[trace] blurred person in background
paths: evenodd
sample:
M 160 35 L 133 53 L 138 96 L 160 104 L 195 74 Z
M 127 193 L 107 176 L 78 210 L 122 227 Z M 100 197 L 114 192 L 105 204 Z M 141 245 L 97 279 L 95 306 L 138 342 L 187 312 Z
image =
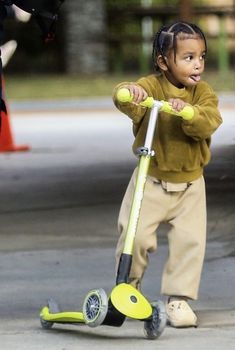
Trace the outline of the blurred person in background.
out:
M 12 42 L 7 45 L 3 46 L 4 34 L 4 29 L 3 25 L 4 21 L 7 17 L 15 18 L 19 20 L 24 22 L 28 21 L 32 13 L 39 26 L 41 30 L 43 39 L 46 42 L 53 40 L 54 36 L 55 28 L 55 23 L 57 19 L 58 3 L 61 4 L 65 1 L 61 0 L 56 1 L 52 0 L 0 0 L 0 76 L 0 118 L 2 111 L 6 112 L 6 108 L 5 103 L 3 98 L 2 83 L 2 73 L 3 65 L 5 65 L 10 57 L 14 52 L 16 48 L 16 42 Z M 3 51 L 4 56 L 2 59 L 1 51 Z M 0 120 L 1 123 L 1 117 Z

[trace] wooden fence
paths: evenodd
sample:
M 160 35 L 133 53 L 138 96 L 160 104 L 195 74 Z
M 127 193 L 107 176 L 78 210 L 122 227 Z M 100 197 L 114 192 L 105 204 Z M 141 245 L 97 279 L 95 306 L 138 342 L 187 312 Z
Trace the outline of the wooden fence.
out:
M 179 7 L 171 6 L 154 6 L 148 7 L 134 6 L 122 7 L 118 6 L 109 9 L 107 14 L 109 31 L 107 38 L 110 57 L 110 61 L 111 69 L 119 73 L 132 68 L 137 69 L 144 72 L 149 70 L 151 64 L 150 51 L 145 49 L 147 47 L 151 48 L 153 37 L 150 29 L 148 34 L 144 33 L 141 27 L 146 20 L 152 22 L 152 29 L 154 33 L 162 25 L 180 19 Z M 235 7 L 231 6 L 217 7 L 200 6 L 192 8 L 191 16 L 188 20 L 199 24 L 205 32 L 206 36 L 209 40 L 209 45 L 213 47 L 211 56 L 209 55 L 208 65 L 217 67 L 221 73 L 225 73 L 234 65 L 235 57 L 235 30 L 227 31 L 225 25 L 225 21 L 229 18 L 231 22 L 235 22 Z M 212 16 L 218 19 L 219 29 L 216 34 L 211 33 L 207 25 L 207 21 Z

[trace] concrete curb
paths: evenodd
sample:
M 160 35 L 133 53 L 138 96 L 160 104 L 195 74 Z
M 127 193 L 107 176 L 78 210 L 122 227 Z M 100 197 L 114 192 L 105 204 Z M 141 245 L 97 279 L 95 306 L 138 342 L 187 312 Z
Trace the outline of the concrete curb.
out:
M 196 313 L 198 317 L 198 320 L 199 328 L 224 327 L 222 326 L 235 326 L 235 309 L 231 309 L 233 310 L 205 310 L 197 311 Z

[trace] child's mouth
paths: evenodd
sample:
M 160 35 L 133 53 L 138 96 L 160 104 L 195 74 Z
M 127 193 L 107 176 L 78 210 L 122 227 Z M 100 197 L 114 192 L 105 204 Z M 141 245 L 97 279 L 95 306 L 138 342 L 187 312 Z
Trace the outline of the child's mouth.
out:
M 200 75 L 191 75 L 190 78 L 195 82 L 199 82 L 201 78 Z

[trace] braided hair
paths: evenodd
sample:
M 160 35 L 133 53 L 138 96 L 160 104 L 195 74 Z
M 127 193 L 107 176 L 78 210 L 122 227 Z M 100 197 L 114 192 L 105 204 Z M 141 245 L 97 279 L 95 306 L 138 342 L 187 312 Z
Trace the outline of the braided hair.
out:
M 156 71 L 159 71 L 160 69 L 157 63 L 157 58 L 160 54 L 163 59 L 168 53 L 172 48 L 174 52 L 174 59 L 176 59 L 177 43 L 177 37 L 184 39 L 189 38 L 193 38 L 197 37 L 203 39 L 205 43 L 206 50 L 207 52 L 207 44 L 205 36 L 201 29 L 195 24 L 184 22 L 177 22 L 168 26 L 164 26 L 156 33 L 153 44 L 152 57 L 154 67 Z

